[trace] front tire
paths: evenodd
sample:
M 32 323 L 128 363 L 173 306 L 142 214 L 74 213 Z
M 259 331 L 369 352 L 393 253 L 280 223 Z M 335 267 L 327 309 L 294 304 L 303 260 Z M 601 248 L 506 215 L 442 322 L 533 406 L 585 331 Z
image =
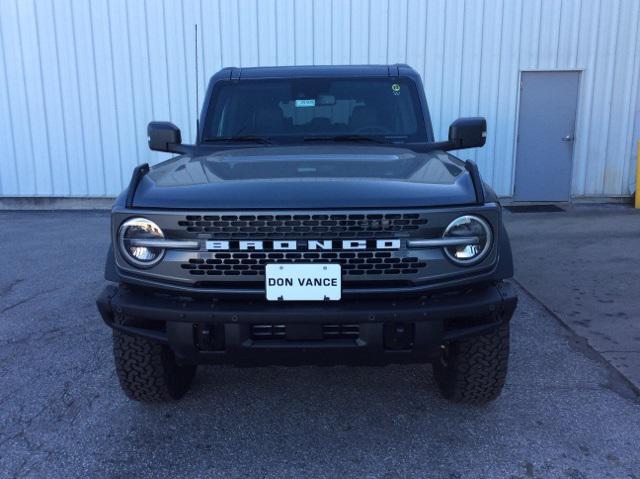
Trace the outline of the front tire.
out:
M 179 365 L 172 351 L 168 346 L 139 337 L 113 330 L 113 350 L 117 375 L 122 389 L 130 399 L 143 402 L 160 402 L 180 399 L 189 389 L 196 370 L 196 366 L 188 365 Z
M 485 404 L 497 398 L 500 394 L 504 385 L 507 373 L 509 352 L 509 323 L 505 322 L 492 332 L 470 338 L 452 342 L 445 346 L 441 357 L 434 365 L 434 373 L 436 382 L 443 396 L 453 402 L 480 405 Z

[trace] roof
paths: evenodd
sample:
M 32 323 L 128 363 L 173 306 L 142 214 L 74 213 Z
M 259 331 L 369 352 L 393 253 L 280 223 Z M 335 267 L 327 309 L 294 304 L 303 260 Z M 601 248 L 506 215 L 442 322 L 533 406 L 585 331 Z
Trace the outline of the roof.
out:
M 417 72 L 407 65 L 403 64 L 395 64 L 393 65 L 326 65 L 292 66 L 247 67 L 239 68 L 236 67 L 224 68 L 214 76 L 222 75 L 230 79 L 259 78 L 292 78 L 315 77 L 336 77 L 363 76 L 378 77 L 401 76 L 410 76 L 417 75 Z

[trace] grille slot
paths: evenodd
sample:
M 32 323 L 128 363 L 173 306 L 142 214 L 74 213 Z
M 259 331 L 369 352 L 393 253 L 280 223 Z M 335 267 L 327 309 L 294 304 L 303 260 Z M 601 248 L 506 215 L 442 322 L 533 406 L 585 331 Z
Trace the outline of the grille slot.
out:
M 343 275 L 354 277 L 366 275 L 415 275 L 428 266 L 417 257 L 399 257 L 388 251 L 371 251 L 345 252 L 331 252 L 327 251 L 315 252 L 239 252 L 207 253 L 206 257 L 192 258 L 186 263 L 181 263 L 181 268 L 196 276 L 243 276 L 250 277 L 263 276 L 265 272 L 265 265 L 269 263 L 336 263 L 341 265 Z
M 324 324 L 323 327 L 323 335 L 325 339 L 357 339 L 359 336 L 359 324 Z
M 251 335 L 252 339 L 283 339 L 286 335 L 286 324 L 257 324 L 251 326 Z
M 301 238 L 373 238 L 383 233 L 395 235 L 419 230 L 428 223 L 425 215 L 418 213 L 389 213 L 385 214 L 317 214 L 257 215 L 189 215 L 178 221 L 178 226 L 188 233 L 221 235 L 229 239 L 241 239 L 258 238 L 262 239 Z
M 253 324 L 250 333 L 253 340 L 269 340 L 286 339 L 287 324 Z M 323 339 L 350 339 L 354 340 L 359 338 L 359 324 L 324 324 L 322 328 L 323 332 Z

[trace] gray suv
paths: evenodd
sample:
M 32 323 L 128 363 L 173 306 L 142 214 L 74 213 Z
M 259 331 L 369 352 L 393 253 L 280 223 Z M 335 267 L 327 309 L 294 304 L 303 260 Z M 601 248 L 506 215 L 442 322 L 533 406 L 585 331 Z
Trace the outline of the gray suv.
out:
M 506 378 L 509 347 L 509 322 L 518 301 L 508 280 L 513 274 L 511 252 L 496 194 L 481 179 L 476 165 L 446 152 L 485 145 L 486 125 L 484 118 L 462 118 L 451 124 L 447 141 L 435 141 L 420 76 L 407 65 L 318 67 L 225 68 L 211 77 L 193 145 L 182 144 L 180 130 L 169 122 L 149 123 L 149 148 L 178 155 L 153 167 L 144 164 L 135 168 L 129 187 L 120 195 L 112 209 L 111 239 L 105 274 L 109 283 L 96 301 L 103 320 L 112 328 L 116 369 L 123 391 L 132 399 L 143 401 L 178 399 L 186 393 L 199 363 L 251 365 L 432 363 L 436 381 L 444 397 L 456 402 L 484 403 L 498 397 Z

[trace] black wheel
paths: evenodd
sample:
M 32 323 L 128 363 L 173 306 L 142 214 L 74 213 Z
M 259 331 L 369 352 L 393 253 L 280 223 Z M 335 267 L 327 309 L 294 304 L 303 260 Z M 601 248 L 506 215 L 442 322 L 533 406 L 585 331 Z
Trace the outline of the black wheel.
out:
M 481 405 L 496 399 L 501 393 L 507 374 L 509 350 L 509 323 L 505 322 L 496 330 L 486 334 L 462 340 L 452 342 L 444 346 L 441 358 L 433 364 L 435 378 L 443 397 L 453 402 Z
M 143 338 L 130 335 L 114 330 L 113 335 L 113 347 L 116 370 L 121 387 L 127 396 L 131 399 L 144 402 L 154 402 L 180 399 L 186 393 L 190 386 L 196 370 L 196 366 L 178 364 L 173 353 L 169 347 Z

